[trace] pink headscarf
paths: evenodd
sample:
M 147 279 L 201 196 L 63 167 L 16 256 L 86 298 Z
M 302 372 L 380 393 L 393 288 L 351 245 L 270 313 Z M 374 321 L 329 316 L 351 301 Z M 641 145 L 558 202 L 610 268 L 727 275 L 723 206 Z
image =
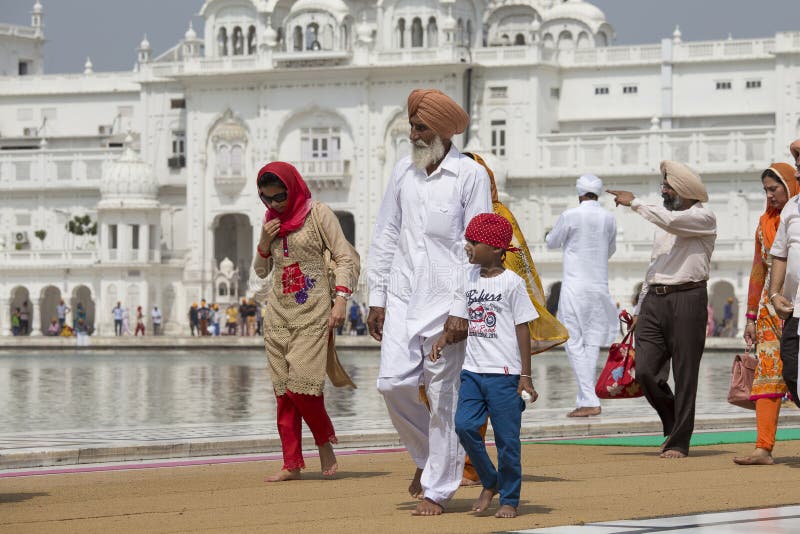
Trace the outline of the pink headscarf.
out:
M 277 218 L 280 220 L 280 229 L 277 236 L 283 237 L 301 228 L 311 208 L 311 194 L 307 185 L 296 168 L 289 163 L 277 161 L 268 164 L 261 168 L 258 174 L 257 182 L 265 173 L 271 173 L 277 176 L 286 188 L 288 204 L 286 209 L 280 214 L 271 208 L 265 201 L 261 199 L 267 208 L 265 215 L 264 222 Z

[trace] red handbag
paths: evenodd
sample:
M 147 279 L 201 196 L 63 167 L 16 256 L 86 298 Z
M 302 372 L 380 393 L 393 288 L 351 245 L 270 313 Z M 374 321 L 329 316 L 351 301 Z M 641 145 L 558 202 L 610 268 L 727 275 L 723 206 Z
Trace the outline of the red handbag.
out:
M 634 398 L 642 396 L 643 392 L 639 384 L 635 379 L 635 362 L 634 335 L 630 327 L 633 320 L 627 311 L 623 310 L 618 317 L 628 326 L 628 331 L 620 343 L 615 343 L 611 345 L 607 362 L 598 379 L 595 390 L 598 397 L 604 399 Z

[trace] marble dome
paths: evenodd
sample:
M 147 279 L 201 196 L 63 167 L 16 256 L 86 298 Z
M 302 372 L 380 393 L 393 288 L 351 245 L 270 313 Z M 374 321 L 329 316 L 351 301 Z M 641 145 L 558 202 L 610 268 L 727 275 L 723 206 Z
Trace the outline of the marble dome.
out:
M 101 204 L 107 204 L 120 205 L 129 201 L 139 204 L 150 201 L 157 204 L 158 188 L 158 183 L 150 166 L 142 160 L 138 152 L 132 148 L 132 139 L 129 135 L 125 141 L 125 148 L 121 157 L 112 163 L 106 172 L 100 185 L 101 199 Z

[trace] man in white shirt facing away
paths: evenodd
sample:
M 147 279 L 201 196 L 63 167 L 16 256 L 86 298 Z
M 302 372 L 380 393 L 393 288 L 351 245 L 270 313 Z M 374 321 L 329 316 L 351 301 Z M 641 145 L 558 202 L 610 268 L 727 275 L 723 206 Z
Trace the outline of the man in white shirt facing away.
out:
M 657 226 L 651 258 L 635 313 L 636 357 L 636 377 L 648 401 L 660 417 L 666 438 L 662 446 L 661 458 L 683 458 L 687 456 L 694 425 L 696 395 L 700 362 L 704 348 L 706 336 L 708 295 L 706 287 L 716 236 L 716 217 L 701 203 L 709 201 L 707 191 L 699 176 L 685 165 L 671 161 L 661 161 L 663 207 L 643 204 L 629 191 L 610 191 L 618 205 L 628 206 L 646 220 Z M 674 371 L 675 394 L 668 385 L 670 360 Z
M 367 323 L 371 335 L 381 342 L 381 359 L 377 387 L 383 395 L 394 426 L 418 468 L 408 492 L 415 497 L 425 495 L 412 514 L 424 516 L 440 515 L 461 482 L 464 459 L 454 424 L 468 322 L 461 318 L 449 316 L 453 292 L 467 271 L 468 265 L 464 249 L 464 233 L 467 223 L 478 214 L 492 211 L 489 177 L 483 167 L 458 151 L 450 139 L 468 126 L 469 115 L 447 95 L 437 90 L 415 90 L 408 96 L 408 109 L 412 154 L 396 163 L 378 213 L 368 258 L 369 310 Z M 443 328 L 450 342 L 437 362 L 431 362 L 427 357 Z
M 567 417 L 585 417 L 599 415 L 601 411 L 600 401 L 595 392 L 596 370 L 600 347 L 612 343 L 618 327 L 617 311 L 608 289 L 608 260 L 616 250 L 616 222 L 613 215 L 599 205 L 598 198 L 603 190 L 603 182 L 595 175 L 582 175 L 576 183 L 580 206 L 568 210 L 561 214 L 552 230 L 546 235 L 546 243 L 549 249 L 563 248 L 563 274 L 557 316 L 560 322 L 567 328 L 569 335 L 565 348 L 576 379 L 578 390 L 575 409 L 569 413 Z

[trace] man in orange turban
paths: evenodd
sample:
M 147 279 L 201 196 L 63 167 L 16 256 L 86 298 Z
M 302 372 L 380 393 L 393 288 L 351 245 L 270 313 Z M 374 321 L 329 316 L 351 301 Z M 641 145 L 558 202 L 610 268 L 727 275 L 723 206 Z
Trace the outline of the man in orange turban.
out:
M 490 181 L 485 169 L 454 147 L 450 139 L 468 126 L 468 116 L 451 98 L 437 90 L 414 90 L 408 100 L 412 156 L 403 158 L 395 165 L 376 219 L 368 258 L 369 312 L 367 323 L 371 335 L 381 343 L 381 358 L 377 386 L 383 396 L 393 424 L 417 467 L 408 492 L 414 497 L 425 497 L 413 510 L 414 515 L 429 516 L 441 514 L 460 484 L 464 458 L 455 429 L 454 419 L 462 364 L 465 356 L 466 320 L 450 315 L 454 289 L 471 267 L 463 251 L 465 224 L 478 214 L 492 212 Z M 443 329 L 451 343 L 436 363 L 426 357 Z
M 469 123 L 469 116 L 452 98 L 437 89 L 418 89 L 411 92 L 408 98 L 408 112 L 411 129 L 410 139 L 412 143 L 412 160 L 416 168 L 425 169 L 429 175 L 436 169 L 450 149 L 452 136 L 464 132 Z

